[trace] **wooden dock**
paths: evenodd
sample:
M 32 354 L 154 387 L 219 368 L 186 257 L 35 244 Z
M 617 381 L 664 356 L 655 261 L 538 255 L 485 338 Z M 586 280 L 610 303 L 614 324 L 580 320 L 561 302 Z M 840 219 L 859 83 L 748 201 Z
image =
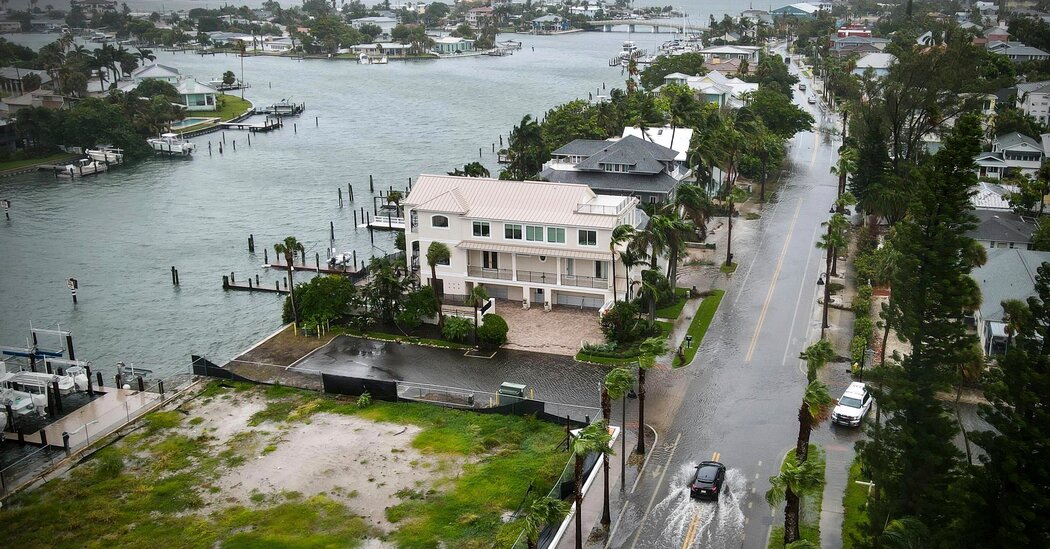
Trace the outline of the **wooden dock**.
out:
M 246 284 L 231 281 L 229 275 L 223 275 L 223 290 L 237 291 L 260 292 L 264 293 L 289 294 L 289 289 L 281 289 L 279 281 L 275 281 L 275 287 L 270 287 L 259 284 L 254 284 L 251 278 L 249 277 Z
M 283 123 L 278 116 L 277 120 L 268 118 L 262 123 L 238 122 L 224 122 L 218 125 L 224 129 L 237 130 L 246 130 L 253 133 L 264 132 L 269 132 L 283 127 Z
M 359 228 L 379 230 L 402 231 L 406 230 L 404 217 L 382 216 L 370 217 L 367 222 L 356 226 Z
M 327 263 L 322 264 L 316 261 L 314 265 L 309 265 L 305 263 L 299 264 L 293 264 L 293 270 L 300 272 L 313 272 L 321 274 L 332 274 L 353 275 L 357 273 L 354 267 L 349 265 L 343 266 L 331 266 Z M 278 260 L 277 261 L 262 265 L 266 268 L 270 268 L 279 269 L 283 271 L 287 271 L 287 264 L 282 261 Z

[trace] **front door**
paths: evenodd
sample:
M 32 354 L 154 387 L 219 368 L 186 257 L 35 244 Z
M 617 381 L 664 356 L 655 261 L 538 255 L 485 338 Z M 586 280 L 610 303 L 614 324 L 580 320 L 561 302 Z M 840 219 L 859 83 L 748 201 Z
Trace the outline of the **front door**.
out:
M 483 268 L 490 269 L 498 269 L 498 252 L 493 252 L 483 251 Z
M 544 295 L 544 291 L 541 287 L 537 289 L 534 289 L 534 295 L 532 301 L 534 303 L 545 303 Z

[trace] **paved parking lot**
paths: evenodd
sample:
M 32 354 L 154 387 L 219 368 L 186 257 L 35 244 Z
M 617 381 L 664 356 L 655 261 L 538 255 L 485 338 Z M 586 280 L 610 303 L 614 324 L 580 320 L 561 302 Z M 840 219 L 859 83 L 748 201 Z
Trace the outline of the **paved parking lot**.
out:
M 521 350 L 572 356 L 579 350 L 583 343 L 600 343 L 604 341 L 600 328 L 597 309 L 580 309 L 567 306 L 555 306 L 551 312 L 545 311 L 542 306 L 535 306 L 527 310 L 523 310 L 519 301 L 497 300 L 496 313 L 505 319 L 509 327 L 507 349 Z

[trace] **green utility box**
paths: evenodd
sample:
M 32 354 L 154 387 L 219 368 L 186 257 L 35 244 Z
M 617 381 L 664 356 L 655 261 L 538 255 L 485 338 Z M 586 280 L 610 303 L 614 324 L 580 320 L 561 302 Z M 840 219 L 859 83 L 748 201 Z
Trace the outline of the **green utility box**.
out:
M 499 405 L 505 405 L 517 403 L 523 401 L 525 398 L 525 394 L 526 386 L 522 384 L 503 382 L 498 392 Z

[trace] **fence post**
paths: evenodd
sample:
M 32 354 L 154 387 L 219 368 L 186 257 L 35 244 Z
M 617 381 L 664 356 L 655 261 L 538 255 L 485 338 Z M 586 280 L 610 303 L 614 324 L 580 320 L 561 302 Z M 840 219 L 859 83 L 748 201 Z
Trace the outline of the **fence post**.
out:
M 164 389 L 163 380 L 159 380 L 161 381 L 158 381 L 158 388 L 160 395 L 164 396 Z
M 41 447 L 47 448 L 46 447 L 48 446 L 47 439 L 47 435 L 45 430 L 41 429 L 39 432 L 41 440 Z
M 68 432 L 63 432 L 62 435 L 63 442 L 63 446 L 66 456 L 69 457 L 71 453 L 70 442 L 69 443 L 70 436 Z
M 568 452 L 570 448 L 571 444 L 571 428 L 570 419 L 567 413 L 565 418 L 566 422 L 565 424 L 566 436 L 566 451 Z

